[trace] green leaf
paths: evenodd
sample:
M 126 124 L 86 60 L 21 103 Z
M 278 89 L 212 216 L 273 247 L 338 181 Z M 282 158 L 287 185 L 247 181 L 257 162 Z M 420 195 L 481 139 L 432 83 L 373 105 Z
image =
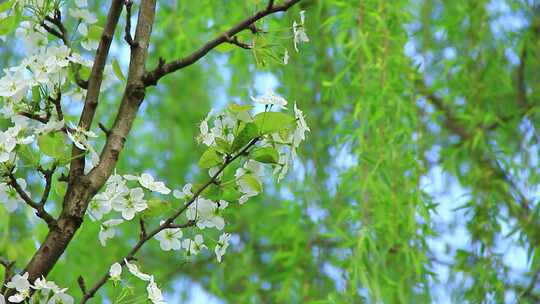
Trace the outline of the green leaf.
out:
M 35 86 L 33 87 L 32 88 L 32 101 L 37 104 L 40 100 L 41 99 L 39 86 Z
M 278 153 L 274 148 L 270 147 L 265 147 L 253 151 L 251 155 L 251 159 L 264 163 L 269 163 L 273 164 L 278 163 L 279 158 L 279 154 Z
M 1 13 L 7 10 L 12 7 L 13 3 L 13 0 L 7 0 L 9 1 L 5 1 L 5 2 L 0 4 L 0 13 Z
M 294 120 L 292 116 L 279 112 L 264 112 L 257 114 L 254 118 L 254 122 L 258 129 L 261 135 L 274 133 L 279 132 L 288 128 Z
M 18 13 L 9 16 L 3 19 L 0 19 L 0 36 L 3 36 L 8 35 L 13 32 L 16 28 L 18 26 L 20 17 L 20 13 Z
M 221 138 L 215 138 L 216 147 L 215 145 L 216 152 L 217 151 L 225 154 L 231 152 L 230 150 L 231 146 L 228 142 Z
M 256 125 L 253 123 L 247 123 L 239 133 L 234 140 L 232 146 L 232 151 L 236 151 L 240 149 L 250 142 L 253 138 L 257 137 L 258 133 L 258 129 Z
M 246 174 L 241 177 L 241 178 L 245 183 L 249 185 L 249 187 L 260 193 L 261 191 L 262 193 L 262 186 L 258 180 L 257 178 L 250 174 Z
M 122 81 L 126 81 L 126 79 L 116 58 L 114 58 L 112 62 L 112 64 L 113 70 L 118 79 Z
M 231 103 L 228 107 L 229 111 L 233 112 L 234 113 L 238 113 L 250 111 L 253 107 L 254 106 L 248 105 L 240 105 L 235 103 Z
M 213 167 L 222 164 L 223 160 L 221 156 L 217 153 L 215 149 L 211 148 L 210 148 L 204 152 L 199 161 L 199 166 L 204 169 Z
M 96 25 L 92 25 L 88 28 L 88 32 L 87 37 L 89 40 L 98 40 L 100 39 L 104 29 L 103 28 L 103 27 Z
M 68 146 L 65 141 L 64 135 L 59 133 L 51 133 L 42 135 L 38 139 L 38 145 L 41 151 L 46 155 L 54 158 L 59 159 L 63 158 L 66 154 L 65 153 Z

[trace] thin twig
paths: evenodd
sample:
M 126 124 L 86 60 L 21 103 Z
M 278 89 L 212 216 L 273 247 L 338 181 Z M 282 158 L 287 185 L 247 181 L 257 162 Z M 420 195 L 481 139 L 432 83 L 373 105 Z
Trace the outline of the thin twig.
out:
M 275 6 L 276 5 L 268 6 L 263 10 L 259 11 L 231 28 L 214 39 L 208 42 L 203 46 L 191 54 L 183 58 L 178 59 L 157 67 L 150 71 L 145 73 L 143 80 L 146 86 L 156 85 L 160 78 L 166 75 L 188 66 L 196 62 L 203 57 L 209 52 L 220 44 L 228 42 L 228 37 L 232 37 L 244 30 L 249 29 L 253 32 L 255 30 L 254 23 L 259 20 L 271 14 L 286 10 L 302 0 L 289 0 L 281 5 Z
M 236 36 L 232 37 L 227 37 L 227 43 L 228 43 L 239 46 L 240 48 L 247 49 L 252 49 L 252 45 L 241 42 L 240 42 Z
M 225 168 L 230 164 L 243 155 L 260 140 L 260 136 L 253 139 L 234 156 L 226 159 L 224 163 L 214 175 L 196 191 L 194 192 L 192 197 L 178 210 L 159 226 L 150 232 L 145 232 L 145 236 L 139 240 L 131 250 L 125 257 L 118 261 L 119 265 L 125 266 L 125 260 L 129 260 L 133 259 L 135 254 L 141 249 L 143 245 L 161 231 L 165 229 L 174 228 L 187 228 L 195 225 L 196 221 L 188 221 L 187 223 L 180 225 L 174 224 L 174 222 L 190 205 L 194 203 L 204 190 L 216 181 Z M 85 303 L 94 296 L 97 291 L 106 283 L 109 277 L 108 271 L 83 297 L 81 304 Z
M 41 218 L 47 223 L 49 227 L 56 226 L 56 220 L 44 209 L 44 204 L 35 202 L 25 191 L 20 185 L 11 171 L 8 175 L 9 181 L 8 179 L 8 184 L 16 190 L 20 197 L 25 203 L 31 207 L 36 210 L 36 215 Z M 46 187 L 43 194 L 42 199 L 46 200 L 49 194 L 51 185 L 50 177 L 49 176 L 46 183 Z
M 125 33 L 124 38 L 125 40 L 131 48 L 137 47 L 137 43 L 133 40 L 131 33 L 131 9 L 133 4 L 133 0 L 125 0 L 124 4 L 126 8 L 126 20 Z

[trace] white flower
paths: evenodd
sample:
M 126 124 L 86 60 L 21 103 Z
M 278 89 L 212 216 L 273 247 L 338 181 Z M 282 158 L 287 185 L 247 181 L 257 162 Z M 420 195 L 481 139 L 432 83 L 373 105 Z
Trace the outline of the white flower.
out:
M 16 294 L 11 296 L 8 298 L 8 302 L 14 303 L 18 303 L 23 302 L 28 296 L 29 298 L 29 291 L 23 291 L 25 292 L 16 293 Z
M 6 303 L 5 300 L 4 296 L 0 294 L 0 304 L 5 304 Z
M 284 56 L 283 58 L 283 62 L 286 66 L 288 64 L 290 56 L 289 58 L 289 55 L 288 50 L 285 50 Z
M 15 211 L 19 203 L 20 202 L 24 202 L 20 197 L 17 191 L 12 187 L 4 183 L 0 183 L 0 202 L 4 204 L 4 206 L 9 213 Z M 20 187 L 23 191 L 26 189 L 27 185 L 25 180 L 21 178 L 16 180 Z
M 28 280 L 29 275 L 27 271 L 23 275 L 17 274 L 11 278 L 11 281 L 6 284 L 6 287 L 10 289 L 14 289 L 18 292 L 16 294 L 9 297 L 7 301 L 14 303 L 19 303 L 23 301 L 30 296 L 30 288 L 31 286 Z
M 268 105 L 272 106 L 273 105 L 281 109 L 286 109 L 287 101 L 287 100 L 271 91 L 268 91 L 267 93 L 262 96 L 258 98 L 256 98 L 252 96 L 250 97 L 253 101 L 264 105 Z
M 46 124 L 43 124 L 35 129 L 36 134 L 46 134 L 52 132 L 57 131 L 63 128 L 65 124 L 63 120 L 59 121 L 54 119 L 50 119 Z
M 173 191 L 173 196 L 178 199 L 184 199 L 193 195 L 192 190 L 192 185 L 193 184 L 189 183 L 185 185 L 184 184 L 182 191 L 176 190 Z
M 194 240 L 188 239 L 184 239 L 182 242 L 182 247 L 187 251 L 188 255 L 194 255 L 198 254 L 201 250 L 205 249 L 208 247 L 204 244 L 204 240 L 202 235 L 199 234 L 194 237 Z
M 99 239 L 103 247 L 104 246 L 105 246 L 107 240 L 114 237 L 116 233 L 116 231 L 114 227 L 122 223 L 124 221 L 121 219 L 112 219 L 102 223 L 101 228 L 99 234 Z
M 305 140 L 305 132 L 309 132 L 310 130 L 305 121 L 303 114 L 303 112 L 297 108 L 296 104 L 295 102 L 294 109 L 295 117 L 297 122 L 297 126 L 294 133 L 293 138 L 293 145 L 295 148 L 298 147 L 301 142 Z
M 43 276 L 42 278 L 38 278 L 34 281 L 34 285 L 31 287 L 36 290 L 51 291 L 51 290 L 56 293 L 63 292 L 68 289 L 60 289 L 55 282 L 51 281 L 47 281 Z
M 9 134 L 8 132 L 4 132 L 0 131 L 0 163 L 6 162 L 10 160 L 12 153 L 15 148 L 16 144 L 16 139 Z
M 298 49 L 297 45 L 302 42 L 309 42 L 309 38 L 305 32 L 304 24 L 305 18 L 305 11 L 301 11 L 300 14 L 300 20 L 301 18 L 300 24 L 297 24 L 295 20 L 293 23 L 294 47 L 295 49 L 298 53 Z
M 236 182 L 239 187 L 240 192 L 244 194 L 239 199 L 239 204 L 244 204 L 249 198 L 257 195 L 260 191 L 262 170 L 262 163 L 249 159 L 242 168 L 238 168 L 235 174 Z
M 129 220 L 133 219 L 136 213 L 145 210 L 148 206 L 146 200 L 144 200 L 144 192 L 142 188 L 138 187 L 137 188 L 131 189 L 129 195 L 130 196 L 125 199 L 113 201 L 113 206 L 114 210 L 121 212 L 124 219 Z
M 110 277 L 113 281 L 118 281 L 120 280 L 120 276 L 122 272 L 122 266 L 117 262 L 110 267 L 109 275 Z
M 82 19 L 82 23 L 83 22 L 90 24 L 97 22 L 97 20 L 96 16 L 86 9 L 69 9 L 69 14 L 73 17 L 77 19 Z
M 151 277 L 150 282 L 147 286 L 148 298 L 152 303 L 157 304 L 162 304 L 166 303 L 163 298 L 161 290 L 158 288 L 156 283 L 155 282 L 153 277 Z
M 124 259 L 125 262 L 127 267 L 130 272 L 131 273 L 138 278 L 144 281 L 149 281 L 153 278 L 150 275 L 143 273 L 139 270 L 138 266 L 134 264 L 128 262 L 127 259 Z
M 177 250 L 181 249 L 181 238 L 183 234 L 180 228 L 168 228 L 160 231 L 155 237 L 160 243 L 161 250 L 168 251 L 173 250 Z
M 70 295 L 63 293 L 57 293 L 51 297 L 47 303 L 48 304 L 72 304 L 74 303 L 74 299 Z
M 164 182 L 154 180 L 153 176 L 147 173 L 140 174 L 142 175 L 140 176 L 128 175 L 124 175 L 125 180 L 137 180 L 141 186 L 151 191 L 160 193 L 166 195 L 170 193 L 172 191 L 168 188 L 167 188 Z
M 31 286 L 28 280 L 29 274 L 28 272 L 25 272 L 22 276 L 19 274 L 14 275 L 11 279 L 6 285 L 9 289 L 14 289 L 19 292 L 21 292 L 29 290 L 30 286 Z
M 186 213 L 188 220 L 193 221 L 197 221 L 197 225 L 200 229 L 216 227 L 218 230 L 222 230 L 225 225 L 224 219 L 219 215 L 219 209 L 224 209 L 216 203 L 208 199 L 203 198 L 199 197 L 195 202 L 190 205 Z
M 232 236 L 228 233 L 223 233 L 220 237 L 218 243 L 215 248 L 215 252 L 217 259 L 217 260 L 220 264 L 222 260 L 222 256 L 226 253 L 226 251 L 229 245 L 229 241 L 231 237 Z
M 92 217 L 98 220 L 100 220 L 104 214 L 110 213 L 113 205 L 121 205 L 126 201 L 125 196 L 129 194 L 129 190 L 121 176 L 114 174 L 108 179 L 105 191 L 97 194 L 91 202 L 89 206 L 89 212 Z
M 200 130 L 200 136 L 199 134 L 198 140 L 208 146 L 212 145 L 214 142 L 215 138 L 214 134 L 210 131 L 208 124 L 208 122 L 211 117 L 213 110 L 211 110 L 207 116 L 201 123 L 199 128 Z
M 87 137 L 97 137 L 97 135 L 93 132 L 84 130 L 77 126 L 70 131 L 68 128 L 67 133 L 67 134 L 70 139 L 79 149 L 84 150 L 88 150 L 90 146 L 88 142 L 87 141 Z
M 16 32 L 17 37 L 22 37 L 26 51 L 31 54 L 39 50 L 43 46 L 47 45 L 47 31 L 39 25 L 35 25 L 28 21 L 23 21 L 17 29 Z
M 5 77 L 0 78 L 0 96 L 10 98 L 14 102 L 19 102 L 22 98 L 26 96 L 29 88 L 32 84 L 32 81 L 23 76 L 24 71 L 22 67 L 13 68 L 4 70 L 6 73 Z
M 81 41 L 81 46 L 85 49 L 89 51 L 93 51 L 97 49 L 99 44 L 98 41 L 86 40 L 88 39 Z

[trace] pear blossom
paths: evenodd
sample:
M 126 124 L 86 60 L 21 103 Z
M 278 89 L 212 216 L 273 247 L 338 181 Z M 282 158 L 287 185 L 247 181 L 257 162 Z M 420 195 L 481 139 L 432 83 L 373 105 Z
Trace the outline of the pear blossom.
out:
M 4 204 L 4 206 L 9 213 L 15 211 L 19 203 L 24 203 L 24 202 L 15 189 L 9 185 L 5 183 L 0 183 L 0 202 Z M 25 179 L 19 178 L 16 181 L 24 192 L 27 186 Z
M 6 303 L 5 300 L 4 296 L 0 294 L 0 304 L 5 304 Z
M 110 267 L 109 274 L 110 278 L 114 281 L 118 281 L 120 280 L 120 276 L 122 272 L 122 266 L 117 262 Z
M 152 278 L 153 277 L 140 271 L 137 265 L 128 262 L 127 259 L 124 259 L 124 261 L 127 267 L 130 272 L 131 273 L 138 278 L 144 281 L 150 281 Z
M 267 93 L 260 97 L 256 98 L 252 96 L 250 97 L 254 102 L 267 106 L 275 106 L 278 108 L 282 109 L 286 109 L 287 101 L 287 100 L 271 91 L 268 91 Z
M 23 275 L 17 274 L 12 277 L 10 281 L 5 286 L 10 289 L 16 289 L 17 293 L 9 297 L 7 301 L 14 303 L 19 303 L 23 301 L 30 296 L 30 284 L 28 280 L 29 274 L 27 271 Z
M 160 231 L 155 237 L 160 243 L 160 248 L 165 251 L 176 250 L 181 249 L 181 238 L 183 234 L 180 228 L 168 228 Z M 160 223 L 163 224 L 163 221 Z
M 141 186 L 151 191 L 160 193 L 166 195 L 170 193 L 172 191 L 168 188 L 167 188 L 164 182 L 154 180 L 153 176 L 147 173 L 144 173 L 139 176 L 128 175 L 124 175 L 125 180 L 137 180 Z
M 25 291 L 30 289 L 31 284 L 28 280 L 29 274 L 30 273 L 26 272 L 23 275 L 17 274 L 12 277 L 10 281 L 6 285 L 6 287 L 10 289 L 14 289 L 19 292 Z
M 305 20 L 305 12 L 303 9 L 300 13 L 300 23 L 296 23 L 296 21 L 293 21 L 293 32 L 294 48 L 298 53 L 298 49 L 297 45 L 302 42 L 309 42 L 309 38 L 305 32 L 304 24 Z
M 208 247 L 204 244 L 204 240 L 202 235 L 201 234 L 197 234 L 194 238 L 194 240 L 188 239 L 184 239 L 182 242 L 182 247 L 187 251 L 188 255 L 194 255 L 198 254 L 201 250 L 206 249 Z
M 223 229 L 225 225 L 224 219 L 219 215 L 219 211 L 221 208 L 218 204 L 208 199 L 203 198 L 199 197 L 196 201 L 189 206 L 186 212 L 186 217 L 191 221 L 197 221 L 197 226 L 201 229 L 214 227 L 219 230 Z M 225 203 L 223 208 L 227 206 Z
M 6 69 L 3 71 L 7 74 L 0 79 L 0 96 L 10 98 L 14 102 L 19 102 L 27 93 L 32 84 L 32 81 L 24 76 L 24 67 L 15 67 L 17 68 Z
M 116 233 L 116 231 L 114 227 L 122 223 L 124 221 L 121 219 L 112 219 L 106 221 L 102 223 L 101 228 L 99 234 L 99 239 L 102 246 L 105 246 L 108 239 L 110 239 L 114 237 Z
M 30 54 L 40 50 L 40 48 L 46 45 L 48 41 L 47 36 L 47 32 L 44 28 L 37 24 L 33 24 L 28 21 L 23 21 L 17 29 L 16 32 L 17 36 L 22 38 L 24 45 L 26 51 Z
M 173 191 L 173 196 L 178 199 L 184 199 L 193 195 L 192 190 L 192 185 L 193 184 L 189 183 L 185 185 L 184 184 L 182 191 L 176 190 Z
M 303 114 L 303 112 L 297 108 L 296 103 L 294 105 L 294 110 L 295 116 L 297 123 L 297 127 L 295 130 L 293 138 L 293 145 L 295 148 L 299 146 L 300 142 L 304 141 L 305 139 L 305 132 L 309 132 L 310 130 L 305 121 Z
M 215 137 L 213 133 L 211 132 L 210 131 L 208 124 L 209 119 L 211 118 L 212 112 L 213 111 L 210 111 L 206 118 L 202 121 L 199 128 L 200 130 L 200 134 L 198 138 L 198 140 L 208 146 L 211 146 L 214 142 Z
M 154 280 L 153 276 L 152 276 L 148 285 L 147 286 L 148 299 L 153 303 L 156 304 L 164 304 L 167 302 L 165 302 L 161 291 L 157 286 L 157 285 Z
M 65 126 L 65 124 L 64 120 L 59 121 L 59 120 L 54 119 L 50 119 L 46 124 L 43 124 L 35 129 L 35 133 L 39 135 L 40 134 L 45 134 L 60 130 Z
M 114 210 L 122 213 L 122 217 L 127 220 L 133 219 L 136 213 L 144 210 L 148 208 L 147 202 L 144 198 L 144 192 L 142 188 L 138 187 L 130 190 L 129 195 L 126 199 L 116 200 L 114 201 L 112 206 Z
M 67 130 L 67 134 L 69 138 L 75 145 L 78 148 L 82 150 L 88 150 L 90 146 L 90 145 L 87 140 L 87 137 L 91 137 L 96 138 L 97 136 L 94 132 L 85 130 L 84 130 L 78 126 L 74 128 L 72 127 Z
M 48 291 L 52 291 L 56 293 L 63 292 L 64 292 L 68 289 L 60 289 L 55 282 L 51 281 L 48 281 L 43 277 L 39 278 L 37 278 L 34 282 L 33 286 L 31 286 L 33 289 L 38 290 L 42 290 L 48 292 Z
M 72 304 L 75 302 L 74 301 L 73 297 L 69 295 L 62 292 L 58 293 L 57 293 L 52 296 L 47 303 L 48 304 Z
M 219 238 L 218 243 L 215 248 L 215 252 L 217 259 L 217 260 L 220 264 L 222 260 L 222 256 L 225 254 L 228 247 L 231 236 L 229 233 L 223 233 Z

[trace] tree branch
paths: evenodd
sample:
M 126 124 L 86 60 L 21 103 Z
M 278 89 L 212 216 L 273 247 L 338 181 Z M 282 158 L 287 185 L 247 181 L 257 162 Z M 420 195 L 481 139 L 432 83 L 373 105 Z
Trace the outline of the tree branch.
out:
M 88 88 L 84 105 L 78 126 L 83 130 L 89 130 L 96 111 L 99 99 L 100 90 L 103 78 L 103 73 L 108 56 L 113 36 L 122 10 L 123 4 L 123 0 L 113 0 L 108 14 L 106 23 L 96 53 L 90 76 L 88 82 Z M 73 158 L 71 162 L 69 177 L 75 181 L 78 176 L 82 175 L 84 171 L 85 161 L 84 157 Z M 72 156 L 81 154 L 83 151 L 73 144 L 72 149 Z
M 83 174 L 84 166 L 84 160 L 78 161 L 84 157 L 78 157 L 82 153 L 73 145 L 72 152 L 76 161 L 72 161 L 68 178 L 68 186 L 63 201 L 61 214 L 56 221 L 56 225 L 50 228 L 45 239 L 23 271 L 29 272 L 29 280 L 34 281 L 37 277 L 47 276 L 67 247 L 81 224 L 89 202 L 92 196 L 97 192 L 97 188 L 92 187 L 93 183 Z M 113 0 L 111 4 L 102 36 L 99 44 L 88 85 L 88 90 L 79 126 L 86 130 L 90 127 L 96 108 L 105 64 L 112 38 L 123 4 L 122 0 Z
M 136 44 L 133 39 L 131 35 L 131 9 L 133 4 L 133 0 L 125 0 L 126 14 L 126 20 L 125 33 L 124 38 L 128 45 L 132 48 L 136 47 Z
M 194 192 L 192 197 L 176 212 L 165 220 L 160 226 L 149 232 L 145 230 L 143 222 L 141 222 L 141 229 L 144 233 L 141 232 L 139 240 L 127 255 L 118 261 L 119 265 L 125 266 L 125 260 L 129 260 L 133 259 L 136 253 L 141 249 L 143 245 L 161 231 L 165 229 L 174 228 L 187 228 L 195 225 L 197 221 L 189 221 L 180 225 L 173 223 L 190 205 L 194 203 L 203 191 L 216 182 L 217 179 L 226 167 L 241 156 L 246 154 L 260 139 L 259 137 L 253 139 L 234 156 L 226 159 L 224 163 L 214 175 L 196 191 Z M 85 303 L 94 296 L 97 291 L 106 283 L 109 277 L 108 271 L 83 297 L 81 304 Z
M 264 10 L 259 11 L 231 28 L 214 39 L 208 42 L 203 46 L 191 54 L 186 57 L 166 63 L 144 74 L 144 79 L 143 79 L 146 86 L 156 85 L 159 80 L 166 75 L 188 66 L 196 62 L 203 57 L 214 48 L 223 43 L 228 42 L 229 37 L 232 37 L 242 31 L 247 29 L 251 29 L 254 23 L 268 15 L 278 12 L 287 10 L 292 6 L 301 1 L 302 0 L 289 0 L 278 6 L 274 6 L 272 0 Z
M 44 192 L 41 200 L 39 203 L 34 201 L 25 191 L 19 184 L 11 171 L 8 175 L 8 185 L 14 188 L 20 197 L 25 203 L 31 207 L 36 210 L 36 215 L 42 219 L 51 227 L 56 225 L 56 221 L 44 208 L 45 202 L 49 194 L 51 185 L 51 179 L 52 173 L 50 174 L 51 176 L 46 176 L 46 184 Z

